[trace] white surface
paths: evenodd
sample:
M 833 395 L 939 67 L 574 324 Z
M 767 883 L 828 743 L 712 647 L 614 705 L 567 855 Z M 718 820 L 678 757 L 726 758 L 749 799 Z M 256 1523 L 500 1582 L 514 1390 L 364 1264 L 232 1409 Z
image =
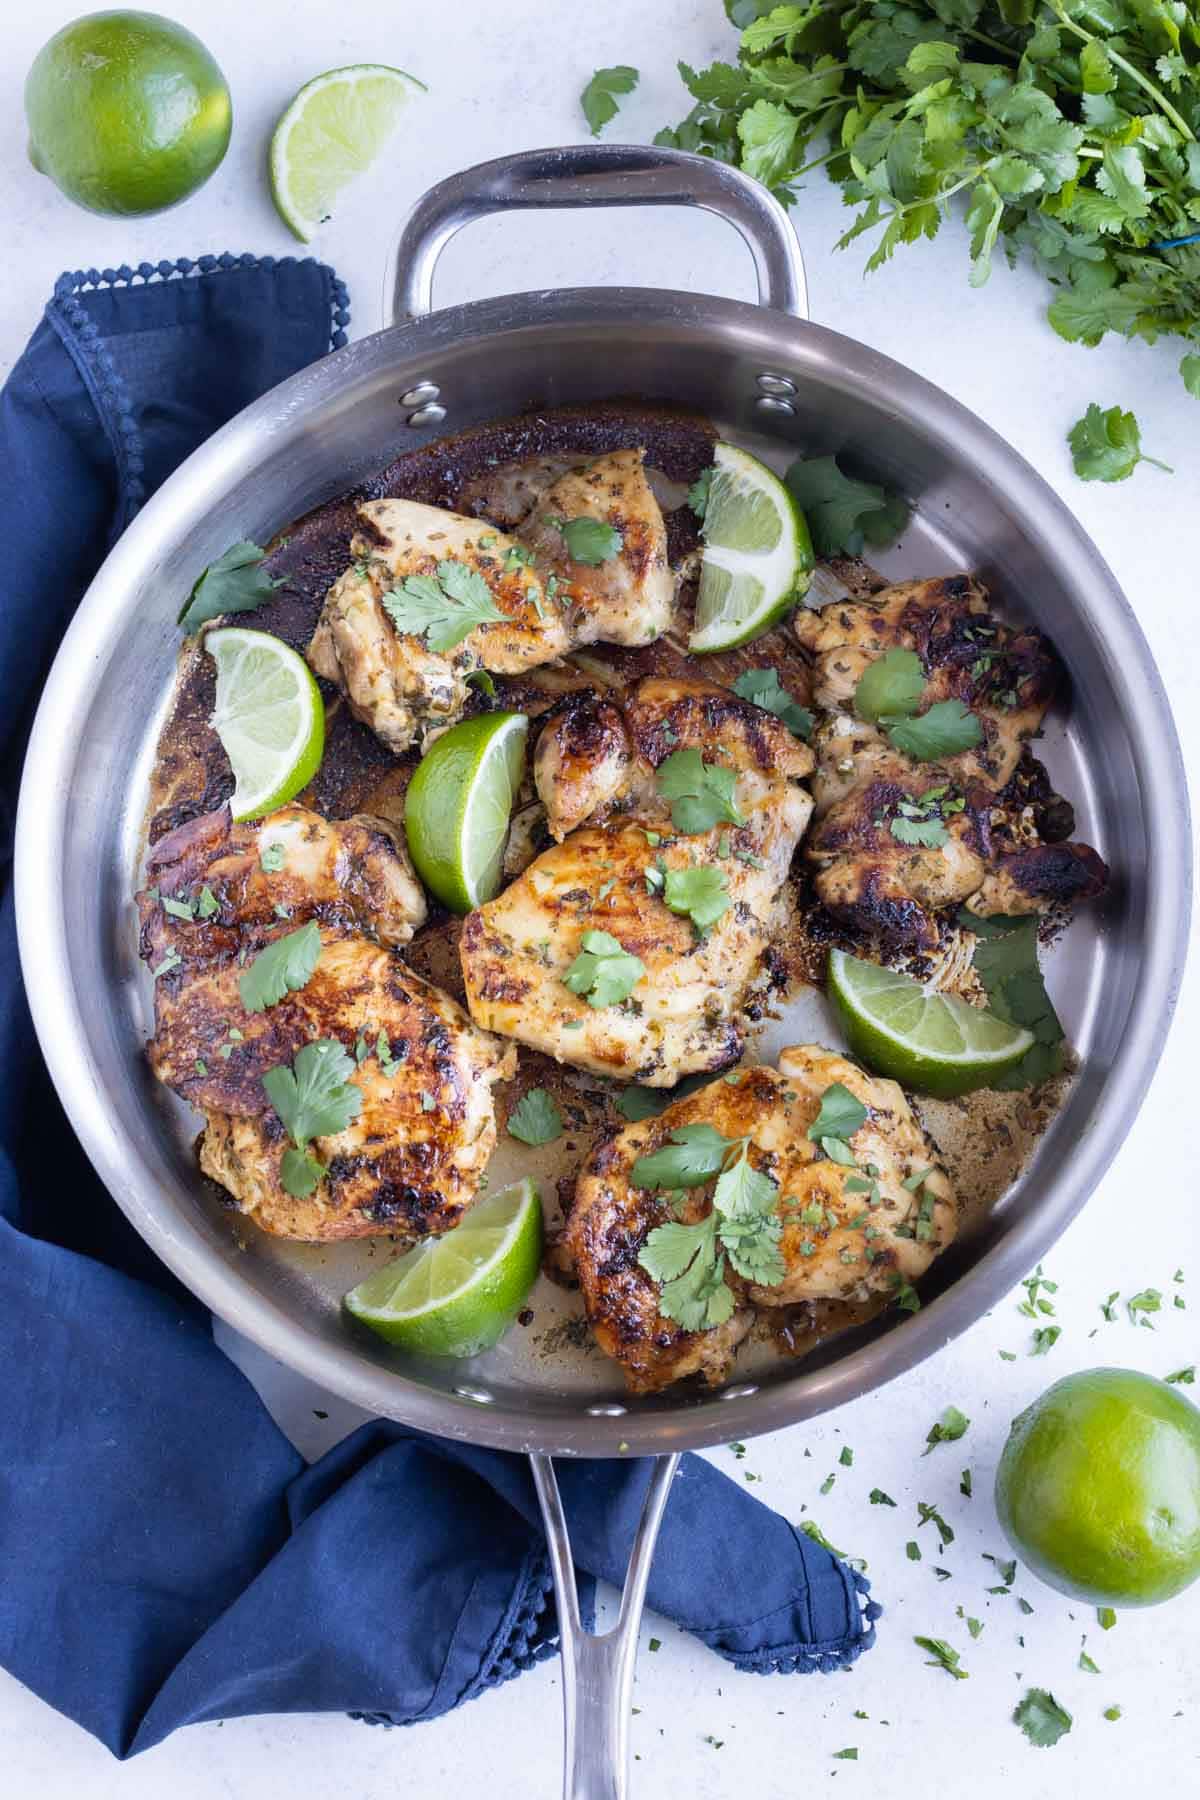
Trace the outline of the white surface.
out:
M 984 1591 L 996 1578 L 981 1552 L 1004 1553 L 988 1495 L 1009 1419 L 1054 1376 L 1107 1361 L 1163 1374 L 1197 1358 L 1200 1266 L 1194 1143 L 1180 1125 L 1194 1116 L 1200 1036 L 1200 974 L 1194 964 L 1170 1045 L 1139 1121 L 1099 1193 L 1050 1257 L 1064 1335 L 1047 1358 L 1029 1359 L 1030 1327 L 1011 1298 L 938 1359 L 829 1420 L 754 1443 L 740 1464 L 725 1450 L 713 1458 L 794 1519 L 808 1509 L 837 1544 L 866 1557 L 886 1610 L 877 1647 L 849 1677 L 745 1677 L 657 1620 L 660 1654 L 642 1657 L 633 1734 L 636 1795 L 791 1799 L 815 1781 L 878 1797 L 969 1792 L 978 1800 L 1116 1794 L 1135 1780 L 1190 1791 L 1200 1764 L 1199 1589 L 1163 1610 L 1123 1614 L 1112 1633 L 1028 1576 L 1017 1582 L 1035 1612 Z M 430 84 L 388 155 L 312 248 L 349 282 L 356 335 L 377 328 L 385 237 L 410 203 L 441 174 L 507 150 L 583 138 L 576 94 L 597 65 L 635 62 L 643 83 L 608 134 L 643 140 L 687 109 L 674 60 L 701 66 L 735 46 L 717 0 L 611 0 L 601 9 L 540 0 L 461 0 L 453 9 L 359 0 L 304 7 L 275 0 L 175 0 L 172 13 L 205 37 L 233 86 L 236 134 L 225 164 L 205 190 L 175 215 L 121 224 L 76 211 L 25 163 L 19 84 L 39 44 L 76 10 L 58 3 L 7 10 L 0 115 L 8 253 L 0 303 L 0 369 L 12 365 L 60 269 L 229 250 L 290 255 L 298 248 L 273 213 L 262 172 L 269 127 L 297 86 L 321 69 L 363 59 L 398 63 Z M 807 256 L 814 315 L 903 360 L 968 404 L 1042 469 L 1095 538 L 1136 607 L 1167 683 L 1191 767 L 1200 767 L 1200 630 L 1194 569 L 1200 559 L 1200 407 L 1177 382 L 1178 345 L 1068 348 L 1044 324 L 1041 279 L 1000 266 L 982 294 L 967 288 L 964 236 L 956 225 L 864 282 L 861 251 L 832 252 L 846 214 L 819 172 L 795 211 Z M 0 1675 L 0 1790 L 15 1797 L 204 1800 L 288 1791 L 312 1800 L 487 1791 L 490 1800 L 530 1800 L 558 1792 L 558 1670 L 546 1666 L 443 1721 L 397 1735 L 336 1718 L 276 1717 L 194 1728 L 130 1765 L 118 1765 L 86 1735 Z M 542 285 L 629 280 L 751 297 L 749 263 L 733 235 L 709 218 L 675 215 L 489 222 L 464 236 L 443 260 L 442 302 Z M 1148 450 L 1177 468 L 1173 478 L 1143 467 L 1121 487 L 1086 486 L 1073 478 L 1063 434 L 1092 399 L 1136 408 Z M 343 1408 L 257 1361 L 254 1375 L 310 1454 L 352 1422 Z M 1073 1732 L 1050 1752 L 1029 1748 L 1009 1716 L 1026 1684 L 1047 1685 L 1076 1716 Z M 1101 1320 L 1099 1300 L 1150 1285 L 1169 1295 L 1154 1332 Z M 905 1560 L 919 1498 L 939 1505 L 958 1536 L 939 1559 L 930 1525 L 919 1531 L 923 1562 Z M 964 1652 L 967 1683 L 925 1666 L 912 1634 L 944 1636 Z M 968 1438 L 919 1458 L 929 1424 L 951 1402 L 973 1418 Z M 1076 1669 L 1082 1634 L 1103 1675 Z M 986 1621 L 972 1644 L 956 1607 Z M 896 1511 L 866 1501 L 874 1485 L 896 1498 Z M 962 1467 L 973 1470 L 974 1499 L 958 1494 Z M 1189 1312 L 1170 1308 L 1171 1291 L 1191 1295 Z M 858 1764 L 831 1760 L 848 1745 L 859 1746 Z M 836 1465 L 843 1443 L 855 1450 L 852 1469 Z M 838 1483 L 824 1499 L 817 1488 L 835 1467 Z M 1179 1264 L 1190 1285 L 1171 1290 Z

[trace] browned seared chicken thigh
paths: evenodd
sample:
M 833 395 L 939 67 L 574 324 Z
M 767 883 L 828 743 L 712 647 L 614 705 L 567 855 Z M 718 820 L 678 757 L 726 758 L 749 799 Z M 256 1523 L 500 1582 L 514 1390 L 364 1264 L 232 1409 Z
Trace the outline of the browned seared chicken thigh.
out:
M 603 1350 L 620 1363 L 633 1392 L 653 1391 L 691 1374 L 717 1385 L 727 1377 L 736 1347 L 752 1326 L 756 1311 L 816 1300 L 864 1301 L 918 1279 L 956 1234 L 957 1210 L 954 1194 L 930 1143 L 896 1083 L 867 1076 L 854 1062 L 810 1044 L 783 1051 L 777 1068 L 749 1067 L 675 1102 L 660 1116 L 626 1127 L 594 1149 L 581 1173 L 563 1238 L 582 1287 L 588 1319 Z M 714 1183 L 691 1188 L 681 1195 L 635 1187 L 632 1177 L 637 1160 L 661 1148 L 681 1126 L 709 1125 L 732 1143 L 748 1138 L 750 1163 L 776 1184 L 781 1280 L 769 1286 L 749 1282 L 725 1265 L 735 1305 L 729 1318 L 708 1330 L 688 1330 L 660 1311 L 660 1287 L 639 1262 L 639 1254 L 653 1229 L 668 1222 L 694 1223 L 710 1214 Z M 867 1109 L 867 1119 L 848 1141 L 855 1167 L 833 1160 L 808 1136 L 827 1088 L 839 1083 Z
M 534 762 L 538 787 L 560 843 L 538 856 L 506 890 L 467 918 L 460 943 L 468 1006 L 477 1023 L 575 1066 L 656 1086 L 669 1086 L 691 1071 L 725 1068 L 739 1058 L 745 1039 L 747 994 L 779 919 L 779 897 L 812 805 L 799 780 L 812 768 L 811 752 L 778 719 L 713 684 L 650 679 L 635 688 L 620 710 L 603 700 L 573 701 L 546 725 Z M 658 791 L 656 772 L 672 754 L 685 752 L 736 776 L 733 793 L 736 816 L 690 834 L 673 826 L 671 805 Z M 643 967 L 624 999 L 598 1005 L 565 982 L 590 933 L 603 933 Z M 669 905 L 679 874 L 702 870 L 723 884 L 726 908 L 704 931 Z
M 625 645 L 646 643 L 662 634 L 670 620 L 675 588 L 661 509 L 647 481 L 641 448 L 613 452 L 567 472 L 534 498 L 531 510 L 512 536 L 484 520 L 403 499 L 364 501 L 357 509 L 361 529 L 351 541 L 352 564 L 329 590 L 307 654 L 315 671 L 342 689 L 353 712 L 391 748 L 400 752 L 430 728 L 452 723 L 465 709 L 474 671 L 511 676 L 559 658 L 574 646 L 604 641 Z M 459 591 L 492 610 L 443 650 L 438 632 L 416 629 L 418 615 L 404 609 L 405 581 L 436 585 L 449 572 L 451 613 Z M 606 528 L 590 540 L 567 529 L 575 520 Z
M 424 896 L 392 831 L 371 819 L 329 822 L 299 806 L 290 806 L 256 824 L 232 825 L 227 811 L 195 819 L 159 842 L 148 857 L 148 887 L 139 895 L 142 955 L 155 972 L 155 1032 L 147 1051 L 156 1075 L 208 1118 L 200 1149 L 201 1165 L 260 1227 L 276 1235 L 313 1241 L 390 1233 L 418 1235 L 449 1230 L 472 1199 L 496 1138 L 491 1086 L 514 1072 L 515 1052 L 477 1029 L 453 1000 L 409 971 L 397 951 L 426 916 Z M 292 1067 L 299 1052 L 318 1042 L 335 1042 L 347 1053 L 348 1080 L 359 1090 L 359 1111 L 343 1130 L 313 1139 L 309 1148 L 325 1172 L 309 1194 L 288 1192 L 281 1167 L 291 1140 L 263 1085 L 268 1071 Z M 239 985 L 261 951 L 312 921 L 319 927 L 320 955 L 303 985 L 259 1011 L 246 1007 Z
M 1080 843 L 1044 843 L 1005 793 L 1019 770 L 1024 744 L 1038 730 L 1059 684 L 1061 670 L 1047 641 L 1035 629 L 1009 629 L 990 611 L 985 591 L 974 578 L 960 576 L 899 584 L 860 602 L 844 601 L 795 614 L 795 635 L 813 659 L 814 701 L 824 714 L 816 730 L 815 823 L 806 846 L 818 897 L 836 917 L 876 940 L 884 950 L 930 950 L 939 940 L 936 912 L 961 903 L 980 915 L 1034 911 L 1095 896 L 1106 886 L 1107 869 L 1093 849 Z M 943 701 L 960 700 L 979 721 L 981 739 L 974 747 L 935 761 L 917 761 L 893 746 L 882 728 L 855 716 L 854 691 L 870 664 L 893 648 L 917 654 L 926 680 L 917 713 Z M 905 828 L 915 820 L 945 827 L 930 834 Z M 941 843 L 922 844 L 923 834 L 942 838 Z

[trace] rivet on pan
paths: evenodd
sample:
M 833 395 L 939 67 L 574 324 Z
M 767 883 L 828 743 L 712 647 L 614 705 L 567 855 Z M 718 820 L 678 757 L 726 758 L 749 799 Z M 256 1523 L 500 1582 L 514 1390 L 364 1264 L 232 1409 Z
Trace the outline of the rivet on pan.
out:
M 406 422 L 409 426 L 415 428 L 427 425 L 440 423 L 446 418 L 446 408 L 434 401 L 418 408 L 409 415 Z
M 781 396 L 787 396 L 794 395 L 797 391 L 796 383 L 790 378 L 767 373 L 762 373 L 757 378 L 757 383 L 762 392 L 768 395 Z
M 487 1389 L 465 1385 L 459 1385 L 454 1388 L 454 1393 L 458 1396 L 481 1405 L 488 1405 L 493 1403 L 494 1397 Z
M 763 395 L 755 401 L 756 410 L 773 414 L 794 415 L 795 408 L 791 401 L 774 397 L 769 395 Z
M 586 1407 L 587 1415 L 598 1417 L 615 1417 L 624 1416 L 628 1410 L 625 1405 L 618 1403 L 600 1403 Z
M 757 1383 L 747 1383 L 729 1387 L 721 1391 L 718 1397 L 724 1401 L 748 1398 L 757 1393 L 758 1389 Z
M 440 389 L 436 384 L 427 381 L 422 382 L 405 392 L 400 398 L 399 404 L 408 407 L 419 407 L 431 401 L 437 401 L 440 397 Z

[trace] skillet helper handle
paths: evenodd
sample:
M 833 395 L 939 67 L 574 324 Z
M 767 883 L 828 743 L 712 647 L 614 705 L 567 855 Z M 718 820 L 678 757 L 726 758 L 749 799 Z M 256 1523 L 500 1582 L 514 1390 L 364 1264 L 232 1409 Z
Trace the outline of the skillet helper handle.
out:
M 754 257 L 760 304 L 806 320 L 808 316 L 806 281 L 800 248 L 786 211 L 761 184 L 739 170 L 706 157 L 657 146 L 606 144 L 568 146 L 523 152 L 480 164 L 437 183 L 413 208 L 400 234 L 390 283 L 392 323 L 405 324 L 431 312 L 433 272 L 444 246 L 464 224 L 507 210 L 672 205 L 696 207 L 715 213 L 737 229 Z
M 544 1522 L 556 1594 L 563 1673 L 564 1731 L 564 1800 L 628 1800 L 629 1723 L 638 1637 L 650 1567 L 662 1517 L 679 1460 L 677 1453 L 656 1458 L 631 1552 L 616 1625 L 602 1635 L 589 1632 L 582 1625 L 567 1525 L 551 1457 L 534 1453 L 530 1462 Z

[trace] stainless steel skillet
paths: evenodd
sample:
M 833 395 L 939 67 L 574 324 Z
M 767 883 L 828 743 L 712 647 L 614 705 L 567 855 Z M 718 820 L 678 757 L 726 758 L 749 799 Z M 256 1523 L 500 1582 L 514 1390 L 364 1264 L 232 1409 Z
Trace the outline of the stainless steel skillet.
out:
M 578 1798 L 625 1792 L 625 1731 L 638 1613 L 676 1451 L 775 1429 L 833 1407 L 908 1368 L 966 1328 L 1042 1255 L 1093 1190 L 1134 1117 L 1162 1046 L 1182 966 L 1188 923 L 1189 821 L 1180 754 L 1161 685 L 1129 606 L 1094 548 L 1038 474 L 967 410 L 884 356 L 805 319 L 801 260 L 785 214 L 761 189 L 734 170 L 680 153 L 605 145 L 528 153 L 479 167 L 434 188 L 409 217 L 396 254 L 395 325 L 328 358 L 257 401 L 187 461 L 125 532 L 84 599 L 47 684 L 30 745 L 18 822 L 16 878 L 22 960 L 41 1045 L 69 1115 L 103 1180 L 152 1247 L 211 1308 L 288 1365 L 364 1407 L 437 1433 L 531 1453 L 555 1565 L 566 1675 L 568 1792 Z M 1053 637 L 1074 680 L 1070 708 L 1052 722 L 1042 751 L 1059 786 L 1076 801 L 1081 836 L 1098 846 L 1116 875 L 1104 908 L 1074 926 L 1050 962 L 1049 983 L 1084 1063 L 1068 1099 L 1021 1180 L 927 1279 L 923 1311 L 833 1339 L 802 1363 L 751 1359 L 723 1392 L 628 1401 L 611 1369 L 579 1352 L 536 1355 L 518 1332 L 472 1365 L 402 1364 L 343 1329 L 337 1299 L 361 1274 L 360 1249 L 287 1246 L 254 1235 L 243 1248 L 198 1179 L 190 1149 L 196 1120 L 152 1081 L 141 1053 L 148 1015 L 130 915 L 147 773 L 174 675 L 177 597 L 234 536 L 264 540 L 289 520 L 352 486 L 410 443 L 531 408 L 635 395 L 696 407 L 732 438 L 770 459 L 842 450 L 916 503 L 914 523 L 883 568 L 895 576 L 978 569 L 1010 615 L 1035 618 Z M 444 242 L 465 222 L 508 207 L 701 205 L 735 224 L 755 256 L 761 306 L 669 291 L 616 288 L 533 292 L 429 312 L 433 269 Z M 552 1455 L 658 1455 L 618 1626 L 607 1640 L 581 1634 Z M 816 997 L 795 1007 L 761 1049 L 833 1031 Z

